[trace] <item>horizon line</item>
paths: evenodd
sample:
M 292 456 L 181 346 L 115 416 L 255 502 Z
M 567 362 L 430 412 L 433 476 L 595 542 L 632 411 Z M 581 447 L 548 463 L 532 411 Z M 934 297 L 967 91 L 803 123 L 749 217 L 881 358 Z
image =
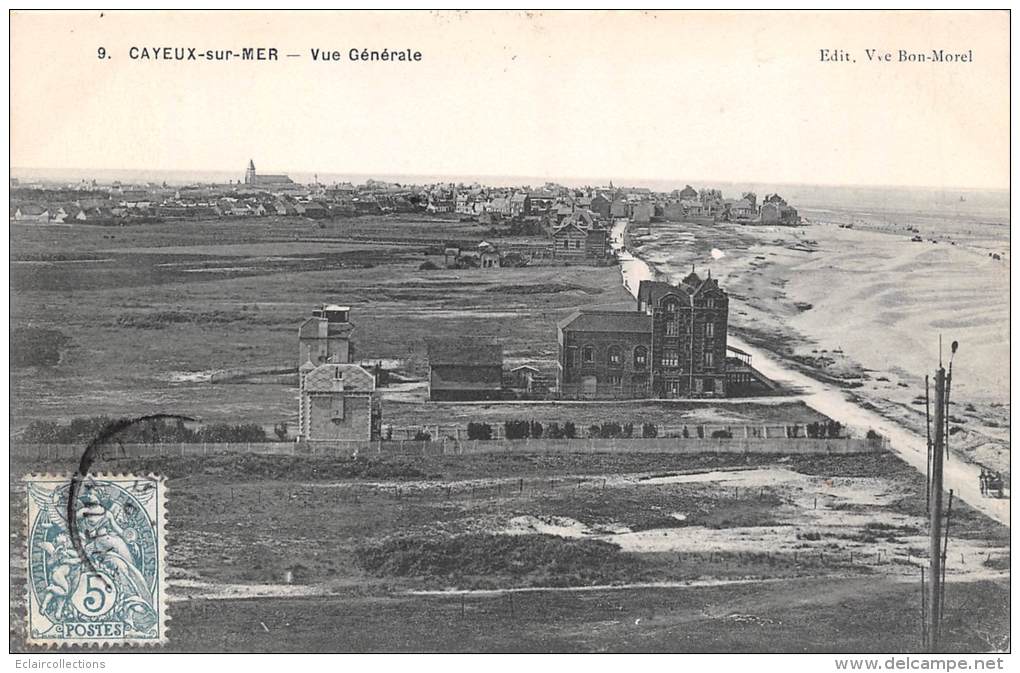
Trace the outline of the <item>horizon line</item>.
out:
M 693 180 L 708 183 L 766 185 L 887 189 L 950 190 L 1011 192 L 1011 186 L 1004 187 L 951 185 L 943 186 L 897 183 L 893 184 L 812 182 L 768 181 L 759 180 L 702 179 Z M 11 165 L 9 169 L 12 178 L 14 170 L 66 172 L 111 171 L 166 173 L 239 173 L 238 182 L 242 182 L 244 170 L 218 168 L 198 169 L 134 168 L 104 168 L 16 166 Z M 595 180 L 607 180 L 615 183 L 618 178 L 560 176 L 555 178 L 537 175 L 499 175 L 486 173 L 469 176 L 479 181 L 488 178 L 497 178 L 504 181 L 520 178 L 536 179 L 555 184 L 557 180 L 568 180 L 576 182 Z M 384 172 L 365 173 L 325 170 L 324 171 L 296 169 L 283 174 L 346 175 L 371 178 Z M 390 177 L 406 177 L 457 178 L 470 177 L 466 174 L 434 173 L 391 173 Z M 645 177 L 638 178 L 626 177 L 618 180 L 637 182 L 689 181 L 689 178 L 663 177 L 659 178 Z M 534 186 L 529 182 L 524 182 L 529 186 Z

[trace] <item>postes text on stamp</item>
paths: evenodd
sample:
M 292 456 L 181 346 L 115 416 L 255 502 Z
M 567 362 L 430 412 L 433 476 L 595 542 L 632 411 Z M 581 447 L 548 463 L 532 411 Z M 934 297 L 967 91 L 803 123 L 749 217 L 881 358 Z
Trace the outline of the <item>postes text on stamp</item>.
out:
M 165 641 L 165 562 L 164 555 L 165 481 L 154 476 L 98 475 L 84 477 L 71 508 L 67 506 L 69 493 L 73 492 L 70 476 L 27 476 L 28 506 L 27 560 L 28 564 L 27 640 L 29 644 L 62 645 L 130 645 L 157 644 Z M 74 525 L 69 525 L 68 512 L 73 512 Z M 71 540 L 76 531 L 80 545 Z

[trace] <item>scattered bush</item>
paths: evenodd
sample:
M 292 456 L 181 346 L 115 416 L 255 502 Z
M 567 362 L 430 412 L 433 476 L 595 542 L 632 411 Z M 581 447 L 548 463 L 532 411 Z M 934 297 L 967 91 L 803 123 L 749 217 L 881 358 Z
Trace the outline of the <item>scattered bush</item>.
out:
M 269 440 L 264 429 L 256 424 L 213 424 L 201 426 L 197 430 L 187 427 L 182 419 L 154 419 L 131 424 L 118 430 L 114 436 L 115 440 L 124 443 L 151 444 L 168 443 L 211 443 L 264 442 Z M 21 440 L 26 443 L 58 444 L 77 444 L 86 445 L 116 423 L 123 423 L 125 419 L 115 420 L 105 416 L 74 418 L 65 425 L 50 421 L 34 421 L 29 424 L 22 435 Z
M 589 437 L 594 438 L 600 438 L 607 439 L 624 437 L 624 428 L 618 422 L 607 422 L 600 425 L 591 425 L 588 430 Z M 631 425 L 631 434 L 633 429 Z
M 508 575 L 518 577 L 534 574 L 569 579 L 577 576 L 584 584 L 609 569 L 619 565 L 633 562 L 630 557 L 620 554 L 619 546 L 604 541 L 585 539 L 571 540 L 549 535 L 502 535 L 475 533 L 446 538 L 404 537 L 390 539 L 376 545 L 361 547 L 355 551 L 355 559 L 362 568 L 379 576 L 414 577 L 443 577 Z
M 841 437 L 843 430 L 841 422 L 833 420 L 828 420 L 824 422 L 814 422 L 810 423 L 805 426 L 805 433 L 808 438 L 837 438 Z
M 657 437 L 658 433 L 658 429 L 656 425 L 651 423 L 644 423 L 642 426 L 642 438 L 653 438 Z
M 504 433 L 506 438 L 512 440 L 529 438 L 531 434 L 531 423 L 524 420 L 513 420 L 504 422 Z
M 30 327 L 12 329 L 10 346 L 11 358 L 11 367 L 20 368 L 35 366 L 54 366 L 58 364 L 60 359 L 60 352 L 70 342 L 70 338 L 57 330 Z
M 533 438 L 541 438 L 543 434 L 543 427 L 541 423 L 533 420 L 530 423 L 530 436 Z
M 469 440 L 492 440 L 493 427 L 487 423 L 481 423 L 469 422 L 467 428 L 467 435 Z
M 288 424 L 286 420 L 274 425 L 274 433 L 279 441 L 287 441 L 288 437 Z
M 419 264 L 418 270 L 438 270 L 440 267 L 431 261 L 427 260 L 420 265 Z

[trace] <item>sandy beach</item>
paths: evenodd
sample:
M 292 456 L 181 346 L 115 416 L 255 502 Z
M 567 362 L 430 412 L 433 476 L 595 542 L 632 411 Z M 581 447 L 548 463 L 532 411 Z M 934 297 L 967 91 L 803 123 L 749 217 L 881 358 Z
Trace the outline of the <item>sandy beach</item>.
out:
M 796 227 L 746 226 L 731 224 L 655 223 L 627 228 L 628 250 L 648 264 L 658 276 L 676 281 L 695 266 L 700 273 L 710 271 L 731 295 L 730 333 L 811 377 L 839 386 L 861 405 L 924 436 L 924 375 L 932 373 L 938 364 L 940 333 L 946 360 L 952 340 L 961 342 L 953 376 L 950 449 L 971 461 L 1009 473 L 1009 227 L 984 213 L 980 219 L 865 214 L 831 211 L 805 211 L 806 224 Z

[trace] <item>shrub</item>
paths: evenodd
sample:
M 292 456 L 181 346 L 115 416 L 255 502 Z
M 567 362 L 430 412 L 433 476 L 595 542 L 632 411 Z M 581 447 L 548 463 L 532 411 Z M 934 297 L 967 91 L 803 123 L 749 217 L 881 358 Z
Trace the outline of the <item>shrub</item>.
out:
M 593 425 L 589 427 L 589 436 L 593 438 L 618 438 L 626 436 L 624 427 L 616 422 L 607 422 L 600 425 Z M 634 430 L 631 426 L 631 432 Z
M 571 439 L 576 438 L 576 428 L 574 422 L 566 422 L 563 427 L 564 437 Z
M 565 437 L 564 430 L 558 425 L 560 424 L 554 422 L 549 424 L 545 428 L 545 436 L 550 439 L 561 439 Z
M 240 424 L 236 425 L 224 424 L 212 424 L 199 429 L 197 437 L 198 441 L 210 443 L 255 442 L 262 442 L 267 441 L 265 430 L 257 424 Z
M 732 439 L 732 432 L 727 429 L 721 429 L 713 431 L 711 437 L 715 439 Z
M 543 427 L 541 423 L 537 421 L 532 420 L 530 423 L 530 436 L 533 438 L 541 438 L 543 434 Z
M 644 423 L 642 426 L 642 438 L 655 438 L 658 434 L 658 430 L 656 425 L 651 423 Z
M 438 270 L 440 267 L 431 261 L 427 260 L 418 266 L 419 270 Z
M 430 442 L 432 438 L 430 433 L 423 428 L 418 429 L 414 437 L 414 441 L 426 442 Z
M 288 438 L 288 424 L 286 421 L 282 421 L 274 426 L 274 433 L 280 441 L 286 441 Z
M 520 420 L 513 420 L 504 422 L 504 429 L 505 437 L 512 440 L 517 439 L 527 439 L 531 434 L 531 425 L 528 421 Z
M 697 435 L 699 439 L 703 439 L 704 437 L 704 430 L 703 426 L 698 425 L 700 426 L 697 426 Z
M 868 440 L 877 441 L 882 439 L 882 435 L 878 433 L 873 429 L 869 429 L 866 434 L 866 437 Z
M 469 440 L 491 440 L 493 430 L 491 425 L 487 423 L 481 423 L 469 422 L 467 428 L 467 435 Z

